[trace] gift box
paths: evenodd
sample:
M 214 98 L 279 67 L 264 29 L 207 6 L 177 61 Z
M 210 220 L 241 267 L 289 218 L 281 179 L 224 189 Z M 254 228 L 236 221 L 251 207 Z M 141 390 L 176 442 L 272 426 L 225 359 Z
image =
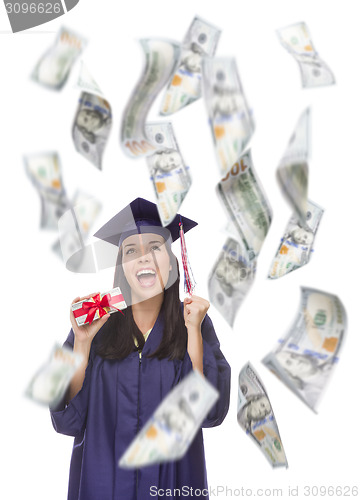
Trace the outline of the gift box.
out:
M 81 326 L 92 323 L 92 321 L 96 320 L 108 313 L 111 314 L 126 308 L 127 306 L 119 287 L 117 287 L 107 292 L 98 294 L 88 299 L 72 304 L 72 310 L 78 326 Z

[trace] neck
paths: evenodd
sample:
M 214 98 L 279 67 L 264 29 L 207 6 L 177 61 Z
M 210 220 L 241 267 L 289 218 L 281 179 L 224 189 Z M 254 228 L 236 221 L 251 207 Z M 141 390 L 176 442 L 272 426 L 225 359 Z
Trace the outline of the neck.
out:
M 132 312 L 134 320 L 140 331 L 144 334 L 153 327 L 160 312 L 164 297 L 163 293 L 144 301 L 132 305 Z

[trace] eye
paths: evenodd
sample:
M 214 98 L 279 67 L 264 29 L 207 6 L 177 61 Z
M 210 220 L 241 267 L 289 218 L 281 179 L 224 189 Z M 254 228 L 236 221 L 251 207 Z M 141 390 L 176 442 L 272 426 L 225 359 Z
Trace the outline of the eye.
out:
M 125 254 L 127 255 L 131 254 L 135 252 L 135 249 L 134 248 L 130 248 L 126 250 Z
M 155 251 L 155 250 L 159 251 L 161 250 L 159 246 L 157 245 L 152 245 L 150 249 L 151 251 Z

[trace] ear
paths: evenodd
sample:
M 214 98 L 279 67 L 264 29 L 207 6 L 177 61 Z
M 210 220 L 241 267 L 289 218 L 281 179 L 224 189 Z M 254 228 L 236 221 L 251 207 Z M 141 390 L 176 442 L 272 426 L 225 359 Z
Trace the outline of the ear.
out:
M 172 265 L 170 263 L 169 271 L 172 271 Z

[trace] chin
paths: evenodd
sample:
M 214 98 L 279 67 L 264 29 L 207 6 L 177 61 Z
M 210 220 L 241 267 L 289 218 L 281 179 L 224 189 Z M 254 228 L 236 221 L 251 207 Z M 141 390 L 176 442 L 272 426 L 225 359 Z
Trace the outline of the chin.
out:
M 135 287 L 137 288 L 132 290 L 132 296 L 135 301 L 134 303 L 145 301 L 162 294 L 164 292 L 163 291 L 159 285 L 149 288 L 143 288 Z

